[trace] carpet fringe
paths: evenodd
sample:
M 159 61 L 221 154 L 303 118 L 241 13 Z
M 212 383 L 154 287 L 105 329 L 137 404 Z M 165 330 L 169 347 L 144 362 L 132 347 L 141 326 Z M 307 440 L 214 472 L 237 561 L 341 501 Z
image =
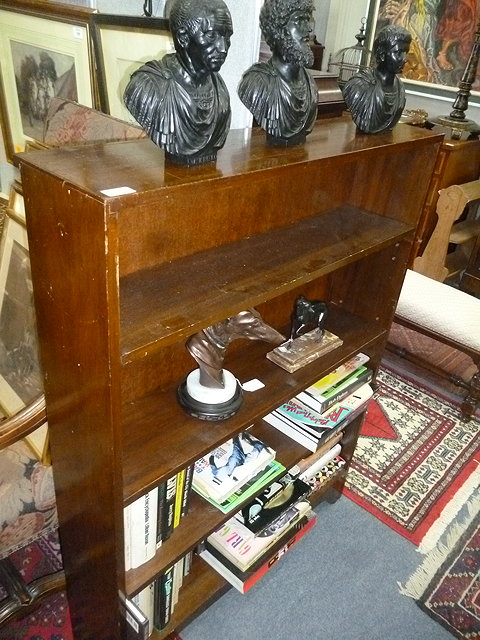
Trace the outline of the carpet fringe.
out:
M 446 559 L 462 535 L 470 525 L 477 517 L 480 511 L 480 491 L 479 490 L 470 500 L 466 506 L 467 514 L 462 522 L 457 522 L 453 523 L 448 532 L 444 542 L 438 542 L 436 547 L 427 555 L 421 564 L 408 579 L 404 587 L 399 581 L 397 584 L 402 595 L 418 600 L 423 594 L 441 565 Z
M 480 463 L 474 472 L 472 472 L 468 478 L 445 507 L 442 511 L 438 519 L 434 522 L 421 541 L 417 549 L 418 553 L 426 554 L 430 553 L 434 549 L 442 535 L 474 492 L 480 485 Z

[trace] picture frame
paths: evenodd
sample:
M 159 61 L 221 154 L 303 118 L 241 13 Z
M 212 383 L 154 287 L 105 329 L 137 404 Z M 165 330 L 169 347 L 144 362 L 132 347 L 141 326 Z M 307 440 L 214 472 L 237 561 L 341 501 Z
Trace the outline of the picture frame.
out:
M 91 107 L 96 103 L 95 79 L 91 40 L 91 18 L 94 11 L 88 8 L 25 0 L 0 0 L 0 114 L 7 158 L 12 163 L 14 154 L 25 150 L 26 143 L 42 139 L 44 119 L 51 96 L 61 96 Z
M 408 93 L 412 93 L 447 100 L 451 99 L 453 103 L 461 79 L 471 53 L 475 38 L 475 30 L 480 18 L 480 3 L 476 0 L 431 0 L 428 4 L 423 0 L 399 0 L 395 2 L 388 0 L 373 0 L 370 4 L 367 22 L 366 44 L 371 49 L 376 33 L 389 24 L 396 24 L 405 28 L 412 34 L 412 42 L 407 62 L 400 76 Z M 480 104 L 480 81 L 478 74 L 471 93 L 470 104 Z M 471 17 L 465 22 L 467 15 Z M 423 5 L 426 11 L 421 11 Z
M 7 417 L 13 417 L 43 395 L 43 384 L 38 352 L 38 345 L 27 233 L 25 220 L 20 203 L 21 195 L 16 190 L 9 202 L 15 204 L 15 209 L 8 207 L 2 237 L 0 243 L 0 411 Z
M 95 14 L 93 18 L 92 40 L 97 62 L 97 76 L 100 106 L 101 110 L 110 115 L 134 124 L 135 120 L 124 105 L 123 100 L 123 94 L 130 77 L 133 72 L 146 62 L 155 59 L 161 59 L 165 54 L 174 52 L 173 39 L 167 19 L 160 18 Z

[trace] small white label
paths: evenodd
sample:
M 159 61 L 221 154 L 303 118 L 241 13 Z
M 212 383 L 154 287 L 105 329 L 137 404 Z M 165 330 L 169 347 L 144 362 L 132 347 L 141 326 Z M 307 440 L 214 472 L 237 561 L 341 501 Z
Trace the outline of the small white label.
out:
M 111 197 L 125 195 L 137 192 L 135 190 L 129 187 L 123 186 L 124 187 L 119 187 L 110 189 L 102 190 L 100 191 L 105 195 Z
M 263 386 L 265 386 L 260 380 L 256 379 L 252 379 L 252 380 L 246 382 L 242 384 L 242 388 L 246 391 L 255 391 L 265 387 Z
M 82 27 L 78 26 L 73 26 L 73 37 L 76 39 L 83 39 L 83 37 L 84 31 Z

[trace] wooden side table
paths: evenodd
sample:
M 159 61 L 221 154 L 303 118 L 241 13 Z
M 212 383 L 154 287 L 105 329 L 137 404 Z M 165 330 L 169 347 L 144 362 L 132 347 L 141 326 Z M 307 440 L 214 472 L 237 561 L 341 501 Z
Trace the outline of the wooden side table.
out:
M 441 145 L 433 175 L 428 190 L 423 211 L 417 228 L 416 239 L 412 247 L 412 252 L 410 258 L 410 268 L 416 256 L 421 256 L 436 225 L 437 221 L 436 208 L 440 190 L 455 184 L 461 184 L 475 180 L 480 176 L 480 139 L 463 141 L 445 140 Z

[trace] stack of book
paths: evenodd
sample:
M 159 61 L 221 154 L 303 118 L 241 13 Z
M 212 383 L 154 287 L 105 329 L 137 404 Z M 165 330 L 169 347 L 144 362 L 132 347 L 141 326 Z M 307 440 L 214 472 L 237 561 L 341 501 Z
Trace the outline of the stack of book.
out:
M 126 598 L 121 603 L 127 623 L 126 627 L 127 631 L 126 636 L 127 640 L 148 640 L 154 628 L 160 630 L 165 628 L 169 622 L 179 597 L 179 592 L 184 579 L 190 573 L 193 552 L 189 552 L 168 569 L 154 581 L 130 599 Z
M 328 375 L 264 417 L 264 420 L 293 439 L 306 448 L 315 452 L 321 444 L 331 437 L 342 427 L 364 410 L 373 394 L 373 390 L 369 383 L 372 378 L 372 371 L 363 365 L 367 356 L 359 354 Z
M 199 555 L 241 593 L 245 593 L 299 540 L 312 528 L 316 521 L 316 517 L 309 504 L 307 497 L 311 490 L 307 483 L 286 473 L 280 480 L 273 483 L 240 511 L 206 539 L 199 549 Z
M 275 451 L 250 433 L 246 431 L 236 436 L 197 461 L 194 466 L 192 485 L 194 490 L 205 499 L 226 514 L 236 508 L 248 498 L 270 483 L 285 471 L 285 467 L 275 460 Z
M 182 517 L 188 512 L 190 492 L 192 487 L 193 464 L 173 476 L 158 486 L 147 492 L 124 509 L 125 566 L 127 570 L 137 568 L 154 557 L 157 550 L 179 524 Z

